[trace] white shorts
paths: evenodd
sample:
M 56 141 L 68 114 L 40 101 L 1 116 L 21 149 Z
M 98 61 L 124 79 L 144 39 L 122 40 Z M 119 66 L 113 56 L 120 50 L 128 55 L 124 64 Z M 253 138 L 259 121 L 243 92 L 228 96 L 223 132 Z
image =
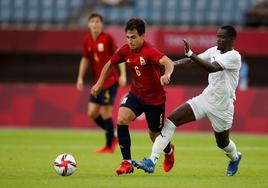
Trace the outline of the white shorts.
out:
M 204 98 L 202 94 L 189 100 L 187 102 L 191 107 L 195 116 L 196 120 L 199 120 L 207 116 L 210 121 L 215 132 L 222 132 L 231 128 L 232 126 L 232 119 L 233 116 L 226 119 L 231 119 L 231 120 L 227 121 L 215 115 L 216 113 L 211 113 L 209 109 L 208 110 L 207 105 Z M 219 113 L 221 112 L 217 112 Z

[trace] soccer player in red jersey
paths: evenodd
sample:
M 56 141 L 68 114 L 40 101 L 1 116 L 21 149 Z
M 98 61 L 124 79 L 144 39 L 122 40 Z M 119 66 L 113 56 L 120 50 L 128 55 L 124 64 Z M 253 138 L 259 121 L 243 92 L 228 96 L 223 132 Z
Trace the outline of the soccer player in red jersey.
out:
M 133 172 L 133 167 L 131 159 L 131 149 L 130 151 L 131 142 L 129 130 L 128 126 L 133 120 L 144 112 L 145 114 L 148 125 L 150 138 L 153 142 L 162 129 L 165 111 L 165 105 L 166 95 L 163 86 L 170 82 L 170 77 L 173 71 L 174 66 L 172 61 L 166 56 L 146 41 L 144 40 L 145 30 L 145 24 L 143 20 L 135 18 L 131 18 L 127 23 L 125 29 L 127 43 L 118 50 L 103 68 L 100 76 L 96 84 L 91 88 L 91 93 L 94 97 L 100 92 L 101 88 L 109 74 L 113 71 L 115 66 L 125 61 L 131 71 L 131 88 L 129 93 L 123 100 L 120 105 L 117 122 L 118 129 L 118 138 L 123 160 L 120 166 L 116 171 L 117 175 L 131 173 Z M 164 163 L 164 169 L 167 173 L 173 166 L 174 162 L 174 146 L 170 142 L 164 150 L 165 154 L 166 152 Z M 160 74 L 160 65 L 164 65 L 165 71 L 163 75 Z
M 84 40 L 83 51 L 83 55 L 80 64 L 79 68 L 79 72 L 76 85 L 78 90 L 83 90 L 84 77 L 89 64 L 90 64 L 93 81 L 95 84 L 100 75 L 102 69 L 107 62 L 112 56 L 117 49 L 114 39 L 107 33 L 103 32 L 103 18 L 100 14 L 92 13 L 89 17 L 88 22 L 88 26 L 90 30 L 90 33 L 88 33 Z M 117 91 L 119 80 L 119 85 L 123 86 L 126 85 L 126 79 L 125 64 L 123 63 L 119 66 L 120 72 L 120 77 L 117 69 L 114 69 L 111 73 L 107 78 L 103 84 L 101 92 L 96 96 L 90 96 L 88 107 L 88 116 L 94 120 L 98 126 L 105 130 L 106 136 L 106 143 L 105 147 L 95 152 L 100 153 L 111 153 L 115 150 L 117 143 L 117 139 L 114 134 L 114 127 L 112 117 L 113 105 Z

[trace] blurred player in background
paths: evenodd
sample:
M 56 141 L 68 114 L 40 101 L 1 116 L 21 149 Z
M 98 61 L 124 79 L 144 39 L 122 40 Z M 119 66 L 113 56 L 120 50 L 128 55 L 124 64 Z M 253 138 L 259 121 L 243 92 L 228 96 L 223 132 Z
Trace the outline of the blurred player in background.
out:
M 144 20 L 133 18 L 127 22 L 125 29 L 127 44 L 121 47 L 118 52 L 117 51 L 106 65 L 105 65 L 97 82 L 91 89 L 91 93 L 94 97 L 99 93 L 103 84 L 109 73 L 113 71 L 115 66 L 125 61 L 131 72 L 131 89 L 127 96 L 122 101 L 119 109 L 117 126 L 119 143 L 123 159 L 123 160 L 120 166 L 116 171 L 117 175 L 130 173 L 134 170 L 131 159 L 131 140 L 128 125 L 144 112 L 145 114 L 151 140 L 154 141 L 156 137 L 161 131 L 163 124 L 165 112 L 165 107 L 166 95 L 163 86 L 169 83 L 171 74 L 172 74 L 174 66 L 173 62 L 166 56 L 144 40 L 145 30 L 145 25 Z M 163 148 L 165 153 L 166 153 L 164 163 L 164 169 L 167 173 L 173 166 L 174 162 L 174 147 L 169 143 Z M 160 70 L 160 65 L 164 65 L 165 71 L 161 77 Z
M 231 128 L 233 120 L 234 106 L 233 102 L 236 98 L 235 93 L 238 84 L 239 76 L 239 72 L 241 65 L 241 57 L 238 51 L 233 49 L 233 43 L 236 37 L 236 31 L 234 27 L 230 26 L 222 26 L 217 33 L 217 46 L 211 48 L 198 56 L 192 52 L 187 42 L 184 41 L 185 56 L 189 57 L 176 61 L 175 64 L 182 65 L 194 63 L 206 70 L 209 74 L 208 80 L 209 84 L 200 95 L 189 100 L 174 110 L 165 121 L 161 134 L 157 137 L 152 148 L 151 158 L 140 161 L 133 161 L 134 166 L 142 169 L 146 172 L 151 173 L 154 171 L 155 165 L 162 151 L 168 144 L 177 127 L 189 122 L 201 119 L 206 116 L 208 117 L 214 130 L 214 133 L 218 147 L 221 148 L 230 159 L 226 174 L 228 176 L 232 176 L 237 172 L 239 163 L 242 157 L 241 153 L 237 151 L 235 143 L 229 139 L 229 129 Z
M 103 18 L 100 14 L 96 13 L 92 13 L 88 19 L 88 25 L 90 32 L 86 37 L 84 41 L 83 48 L 83 55 L 80 63 L 78 76 L 76 86 L 79 91 L 83 91 L 84 79 L 85 75 L 89 64 L 90 64 L 92 72 L 93 84 L 97 81 L 103 67 L 113 55 L 117 49 L 114 39 L 108 34 L 103 31 Z M 106 138 L 106 143 L 105 147 L 96 151 L 98 153 L 111 153 L 115 150 L 117 143 L 117 139 L 114 134 L 114 126 L 112 118 L 113 105 L 116 95 L 118 87 L 118 80 L 120 86 L 126 86 L 126 77 L 125 64 L 123 63 L 119 65 L 120 73 L 120 78 L 119 76 L 118 69 L 114 69 L 103 84 L 101 92 L 96 96 L 90 96 L 88 107 L 88 116 L 94 120 L 98 126 L 105 130 Z

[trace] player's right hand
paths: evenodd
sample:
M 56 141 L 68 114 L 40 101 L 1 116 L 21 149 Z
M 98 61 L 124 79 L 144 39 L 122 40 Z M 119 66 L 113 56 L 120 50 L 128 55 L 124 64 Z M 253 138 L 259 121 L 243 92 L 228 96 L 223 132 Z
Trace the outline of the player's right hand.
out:
M 83 89 L 83 79 L 78 79 L 76 85 L 77 90 L 82 91 Z
M 91 91 L 92 92 L 90 92 L 92 96 L 97 97 L 97 96 L 100 92 L 101 90 L 101 86 L 99 86 L 96 82 L 96 84 L 92 86 Z
M 170 80 L 170 76 L 172 75 L 169 74 L 165 74 L 161 76 L 160 79 L 161 85 L 164 85 L 162 86 L 169 84 Z

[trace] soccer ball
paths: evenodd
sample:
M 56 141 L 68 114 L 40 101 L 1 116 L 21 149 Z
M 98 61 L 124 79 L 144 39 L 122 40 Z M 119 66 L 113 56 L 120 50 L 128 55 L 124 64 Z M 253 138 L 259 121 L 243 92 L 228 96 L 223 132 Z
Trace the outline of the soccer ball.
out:
M 76 171 L 77 165 L 77 164 L 73 156 L 69 154 L 59 154 L 61 155 L 57 156 L 54 162 L 54 168 L 57 174 L 61 175 L 62 176 L 68 176 L 72 174 Z

